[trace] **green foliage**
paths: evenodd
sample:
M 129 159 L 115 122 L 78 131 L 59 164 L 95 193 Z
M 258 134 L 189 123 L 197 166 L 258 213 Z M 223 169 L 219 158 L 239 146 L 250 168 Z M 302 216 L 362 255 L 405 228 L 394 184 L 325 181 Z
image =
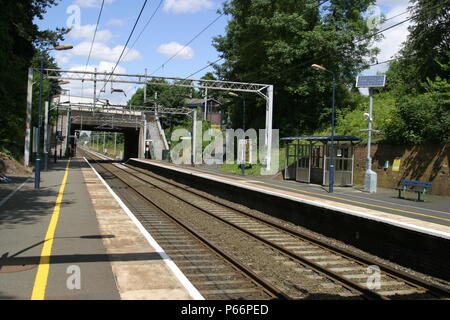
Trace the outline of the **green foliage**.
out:
M 428 80 L 425 86 L 426 93 L 404 95 L 397 99 L 396 108 L 391 117 L 387 122 L 385 128 L 386 139 L 394 143 L 415 144 L 420 144 L 428 142 L 435 143 L 448 142 L 450 138 L 450 85 L 447 80 L 443 80 L 438 77 L 434 81 Z
M 368 47 L 376 37 L 369 40 L 363 38 L 370 33 L 363 14 L 374 1 L 329 1 L 319 8 L 318 1 L 304 0 L 261 0 L 257 1 L 232 0 L 225 3 L 223 11 L 230 16 L 226 34 L 215 38 L 214 45 L 225 59 L 224 64 L 215 67 L 219 78 L 228 80 L 267 83 L 273 84 L 275 92 L 274 119 L 274 127 L 279 128 L 282 135 L 291 135 L 312 132 L 329 121 L 331 117 L 331 77 L 329 73 L 315 71 L 310 68 L 312 63 L 320 64 L 337 73 L 337 108 L 346 108 L 349 92 L 348 87 L 354 83 L 355 76 L 365 68 L 377 50 Z M 265 124 L 265 105 L 263 100 L 252 95 L 245 95 L 247 103 L 247 111 L 246 118 L 250 120 L 245 127 L 263 128 Z M 232 109 L 233 127 L 242 125 L 235 120 L 242 119 L 240 101 L 234 101 Z M 349 105 L 350 110 L 356 106 Z
M 34 24 L 33 19 L 42 19 L 48 7 L 56 4 L 57 0 L 34 0 L 14 1 L 0 0 L 0 86 L 0 115 L 0 149 L 8 149 L 18 157 L 23 153 L 23 148 L 25 128 L 27 83 L 28 67 L 33 66 L 37 68 L 35 56 L 38 48 L 44 49 L 57 44 L 68 30 L 59 28 L 55 31 L 41 30 Z M 36 121 L 36 111 L 34 110 L 33 120 Z M 33 107 L 36 108 L 37 104 L 33 102 Z
M 399 80 L 394 82 L 396 85 L 401 84 L 405 85 L 410 94 L 412 89 L 423 90 L 422 83 L 426 82 L 428 78 L 433 79 L 437 76 L 444 78 L 448 78 L 448 70 L 442 69 L 442 64 L 447 64 L 449 58 L 450 28 L 450 1 L 422 0 L 412 0 L 411 15 L 413 17 L 412 24 L 409 28 L 410 33 L 399 55 L 401 59 L 391 65 L 388 75 Z
M 369 98 L 366 96 L 354 95 L 354 103 L 358 106 L 352 110 L 345 109 L 337 112 L 336 116 L 335 135 L 350 135 L 358 137 L 367 142 L 367 133 L 360 131 L 368 128 L 368 124 L 363 114 L 369 111 Z M 380 93 L 373 96 L 373 128 L 381 131 L 379 134 L 375 133 L 372 136 L 373 142 L 385 140 L 384 130 L 388 121 L 391 121 L 393 113 L 395 109 L 395 97 L 390 93 Z M 331 125 L 330 123 L 324 128 L 313 133 L 315 135 L 331 135 Z
M 166 80 L 156 79 L 152 79 L 148 81 L 146 91 L 147 89 L 147 104 L 155 104 L 168 108 L 180 108 L 185 107 L 185 99 L 193 94 L 194 90 L 190 88 L 171 85 Z M 161 122 L 164 129 L 168 127 L 172 130 L 174 126 L 183 126 L 188 124 L 190 120 L 186 115 L 162 115 Z M 144 88 L 139 88 L 131 98 L 128 103 L 128 105 L 140 106 L 144 105 Z
M 385 90 L 395 96 L 395 108 L 385 124 L 384 129 L 386 142 L 404 144 L 437 143 L 449 142 L 450 137 L 450 87 L 449 82 L 450 60 L 449 42 L 450 14 L 450 1 L 439 2 L 428 0 L 413 0 L 412 14 L 413 18 L 413 25 L 409 28 L 410 34 L 398 56 L 398 60 L 390 64 L 387 74 L 387 86 Z

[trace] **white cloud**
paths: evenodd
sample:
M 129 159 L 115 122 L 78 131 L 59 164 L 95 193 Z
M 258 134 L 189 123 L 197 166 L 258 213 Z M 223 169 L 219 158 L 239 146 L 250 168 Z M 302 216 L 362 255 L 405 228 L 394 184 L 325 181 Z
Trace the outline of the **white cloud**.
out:
M 73 54 L 69 51 L 56 51 L 55 53 L 55 57 L 57 65 L 60 67 L 67 67 L 69 64 L 73 56 Z
M 118 19 L 112 18 L 107 21 L 106 25 L 111 26 L 124 26 L 125 24 L 125 19 Z
M 402 6 L 407 7 L 409 4 L 409 0 L 378 0 L 377 3 L 377 5 L 382 5 L 391 7 L 394 6 Z
M 186 60 L 189 60 L 193 58 L 194 54 L 194 53 L 193 49 L 188 46 L 187 45 L 184 49 L 182 44 L 180 44 L 175 42 L 171 42 L 169 43 L 163 44 L 158 47 L 157 50 L 159 53 L 169 57 L 171 57 L 176 54 L 177 55 L 173 58 L 178 58 Z
M 192 13 L 197 12 L 203 9 L 211 8 L 213 6 L 213 2 L 209 0 L 165 0 L 164 6 L 164 10 L 166 11 L 170 11 L 176 13 Z
M 383 62 L 395 58 L 395 56 L 402 47 L 403 42 L 406 41 L 409 34 L 408 27 L 412 22 L 408 21 L 384 32 L 383 31 L 384 38 L 380 41 L 374 44 L 374 46 L 379 48 L 380 52 L 377 57 L 378 62 Z M 378 0 L 377 4 L 379 5 L 383 4 L 391 6 L 386 12 L 383 12 L 388 19 L 406 11 L 410 3 L 406 0 L 397 0 L 390 2 L 383 0 Z M 378 73 L 382 74 L 386 72 L 389 66 L 388 62 L 370 67 L 369 69 L 364 71 L 363 74 L 368 75 L 374 75 Z M 385 29 L 398 23 L 408 18 L 410 14 L 403 14 L 390 20 L 377 28 L 381 30 Z M 361 93 L 368 95 L 368 89 L 360 89 Z
M 75 0 L 74 4 L 80 6 L 80 7 L 91 8 L 100 8 L 101 6 L 102 0 Z M 114 2 L 116 0 L 105 0 L 105 4 L 110 4 Z
M 407 37 L 409 33 L 408 28 L 412 22 L 408 21 L 402 24 L 401 24 L 383 32 L 384 38 L 379 42 L 374 45 L 380 48 L 380 53 L 377 58 L 379 62 L 382 62 L 394 58 L 395 56 L 402 47 L 403 42 L 407 40 Z M 396 6 L 389 10 L 386 14 L 386 16 L 388 19 L 406 11 L 408 4 L 409 3 L 404 1 L 403 5 Z M 409 14 L 405 14 L 394 18 L 388 21 L 384 24 L 379 27 L 379 29 L 385 29 L 403 21 L 409 17 Z M 385 65 L 381 65 L 381 68 L 387 69 L 387 64 Z
M 95 30 L 96 26 L 95 24 L 93 25 L 86 25 L 78 27 L 72 29 L 68 35 L 73 39 L 78 40 L 92 40 Z M 112 38 L 112 33 L 110 30 L 106 29 L 104 30 L 97 30 L 96 37 L 96 41 L 105 42 L 106 42 Z
M 113 48 L 108 47 L 107 45 L 101 42 L 95 42 L 92 48 L 91 59 L 101 60 L 106 61 L 112 62 L 116 62 L 119 58 L 124 46 L 120 45 L 116 46 Z M 71 51 L 75 56 L 79 56 L 88 57 L 90 49 L 91 42 L 86 41 L 81 43 L 74 47 Z M 127 48 L 122 58 L 122 62 L 128 62 L 138 60 L 143 58 L 138 51 L 134 49 L 128 52 L 129 48 Z

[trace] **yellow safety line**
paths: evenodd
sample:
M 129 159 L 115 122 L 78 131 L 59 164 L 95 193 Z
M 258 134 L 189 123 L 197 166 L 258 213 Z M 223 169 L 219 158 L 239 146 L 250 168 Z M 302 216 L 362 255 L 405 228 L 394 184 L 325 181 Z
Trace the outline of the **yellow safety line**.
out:
M 367 203 L 354 200 L 351 200 L 340 197 L 327 195 L 315 192 L 306 191 L 295 188 L 288 187 L 280 185 L 274 184 L 269 183 L 261 181 L 251 180 L 255 183 L 262 183 L 264 184 L 287 189 L 294 190 L 301 193 L 317 195 L 322 197 L 326 197 L 345 201 L 364 205 L 380 208 L 395 211 L 406 213 L 410 214 L 423 216 L 435 219 L 447 221 L 450 221 L 450 219 L 438 217 L 421 213 L 398 209 L 390 207 L 382 206 L 374 204 Z
M 59 216 L 61 204 L 65 187 L 67 180 L 69 171 L 70 159 L 69 159 L 61 185 L 59 191 L 50 222 L 45 238 L 43 247 L 41 252 L 39 264 L 34 284 L 32 293 L 31 300 L 44 300 L 50 266 L 50 259 L 52 248 L 55 231 Z

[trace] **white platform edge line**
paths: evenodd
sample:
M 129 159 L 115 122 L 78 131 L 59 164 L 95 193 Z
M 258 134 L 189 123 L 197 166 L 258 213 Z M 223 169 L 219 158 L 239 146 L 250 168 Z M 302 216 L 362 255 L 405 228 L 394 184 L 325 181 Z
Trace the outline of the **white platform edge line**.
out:
M 0 201 L 0 207 L 2 207 L 10 198 L 26 184 L 30 178 L 27 178 L 23 183 L 11 192 L 5 197 Z
M 158 163 L 143 161 L 139 159 L 133 158 L 135 160 L 152 165 L 158 166 L 196 176 L 213 180 L 218 182 L 245 188 L 255 191 L 277 196 L 291 200 L 308 204 L 323 208 L 348 214 L 380 222 L 389 224 L 406 229 L 423 233 L 450 240 L 450 233 L 448 233 L 441 231 L 413 225 L 407 223 L 401 222 L 386 218 L 378 217 L 373 215 L 360 213 L 356 211 L 339 207 L 334 207 L 330 205 L 311 200 L 298 198 L 293 196 L 287 195 L 274 191 L 270 191 L 234 182 L 222 180 L 217 178 L 212 175 L 206 173 L 200 174 L 182 168 L 167 166 Z
M 148 232 L 130 210 L 104 180 L 88 161 L 85 157 L 83 157 L 87 164 L 88 164 L 108 190 L 138 228 L 151 246 L 154 248 L 177 278 L 185 288 L 193 299 L 198 300 L 206 300 L 182 272 L 169 256 L 165 252 L 159 245 L 156 241 Z

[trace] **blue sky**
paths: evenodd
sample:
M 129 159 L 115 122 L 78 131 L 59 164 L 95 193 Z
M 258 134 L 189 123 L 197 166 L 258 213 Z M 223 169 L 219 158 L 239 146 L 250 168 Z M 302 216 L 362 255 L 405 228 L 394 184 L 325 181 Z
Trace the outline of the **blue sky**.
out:
M 222 5 L 222 0 L 164 0 L 159 9 L 139 40 L 116 70 L 116 72 L 136 73 L 143 74 L 145 67 L 150 74 L 218 16 L 217 11 Z M 102 0 L 62 0 L 59 5 L 49 9 L 43 20 L 37 22 L 41 29 L 76 25 L 66 39 L 65 43 L 74 44 L 74 50 L 54 53 L 59 66 L 64 69 L 84 70 L 91 42 Z M 98 29 L 96 40 L 88 69 L 97 67 L 99 71 L 111 71 L 127 39 L 144 0 L 106 0 Z M 228 17 L 223 16 L 192 43 L 162 68 L 157 71 L 154 75 L 185 77 L 217 59 L 218 55 L 211 43 L 213 37 L 224 33 Z M 386 39 L 377 45 L 383 49 L 378 60 L 383 62 L 396 53 L 402 41 L 406 40 L 407 30 L 407 23 L 386 33 Z M 376 9 L 389 17 L 405 11 L 408 4 L 408 0 L 378 0 Z M 129 45 L 131 46 L 157 7 L 161 0 L 149 0 Z M 92 89 L 88 83 L 81 88 L 79 84 L 72 83 L 64 87 L 71 90 L 71 96 L 92 96 Z M 129 85 L 118 85 L 114 87 L 124 89 L 128 97 L 115 94 L 109 97 L 114 103 L 125 103 L 137 87 Z M 387 65 L 380 65 L 364 73 L 371 74 L 385 70 Z M 405 19 L 408 15 L 403 15 L 390 21 L 385 27 Z M 194 76 L 198 78 L 211 69 L 211 67 Z

